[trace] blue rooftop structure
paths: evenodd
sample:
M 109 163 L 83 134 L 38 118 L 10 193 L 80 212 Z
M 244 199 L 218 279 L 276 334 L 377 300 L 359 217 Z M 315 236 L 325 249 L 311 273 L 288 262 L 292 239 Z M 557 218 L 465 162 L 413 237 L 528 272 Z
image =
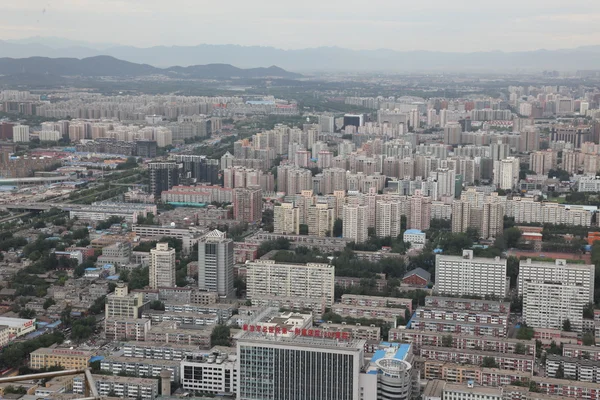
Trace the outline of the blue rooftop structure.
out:
M 424 233 L 420 230 L 416 229 L 409 229 L 404 232 L 404 233 L 409 234 L 419 234 Z
M 394 358 L 400 360 L 404 360 L 407 354 L 410 349 L 410 345 L 408 344 L 400 344 L 400 347 L 399 345 L 398 350 L 395 355 Z
M 100 361 L 104 359 L 106 357 L 102 356 L 92 356 L 89 361 L 91 362 Z
M 108 280 L 118 281 L 119 279 L 119 275 L 112 275 L 105 278 Z

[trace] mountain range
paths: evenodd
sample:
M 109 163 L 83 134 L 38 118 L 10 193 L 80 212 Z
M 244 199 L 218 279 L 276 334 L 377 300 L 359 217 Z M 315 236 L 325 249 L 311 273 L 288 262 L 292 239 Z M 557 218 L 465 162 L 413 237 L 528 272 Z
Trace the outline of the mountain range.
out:
M 600 64 L 600 46 L 588 46 L 569 49 L 510 52 L 493 51 L 484 52 L 457 53 L 433 51 L 397 51 L 385 49 L 369 50 L 353 50 L 336 47 L 324 47 L 289 50 L 263 46 L 216 45 L 202 44 L 195 46 L 157 46 L 144 48 L 116 45 L 108 43 L 90 43 L 59 38 L 43 37 L 34 37 L 26 39 L 7 41 L 0 41 L 0 54 L 5 57 L 20 58 L 38 56 L 83 58 L 101 55 L 108 55 L 125 61 L 165 68 L 175 65 L 186 66 L 206 64 L 231 64 L 243 68 L 253 68 L 266 65 L 277 65 L 288 70 L 297 71 L 472 71 L 494 70 L 498 71 L 598 69 Z
M 0 74 L 10 76 L 19 76 L 24 74 L 29 76 L 44 75 L 55 77 L 97 77 L 101 76 L 124 77 L 138 77 L 152 75 L 165 75 L 172 78 L 189 79 L 228 79 L 233 77 L 248 78 L 276 77 L 281 78 L 299 78 L 300 74 L 287 71 L 277 67 L 241 69 L 228 64 L 219 64 L 197 65 L 182 67 L 176 66 L 163 69 L 146 64 L 140 64 L 122 60 L 109 56 L 95 56 L 81 59 L 73 58 L 54 58 L 42 57 L 16 58 L 0 58 Z

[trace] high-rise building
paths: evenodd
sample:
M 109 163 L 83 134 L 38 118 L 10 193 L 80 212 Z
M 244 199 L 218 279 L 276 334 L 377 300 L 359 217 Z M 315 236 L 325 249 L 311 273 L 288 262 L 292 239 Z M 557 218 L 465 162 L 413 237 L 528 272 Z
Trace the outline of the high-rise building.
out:
M 236 188 L 234 191 L 233 207 L 234 211 L 234 218 L 241 222 L 251 223 L 256 223 L 260 221 L 262 217 L 262 190 L 259 188 Z
M 156 289 L 160 287 L 176 287 L 175 276 L 175 272 L 176 268 L 175 263 L 176 259 L 175 248 L 169 248 L 168 243 L 157 243 L 155 249 L 151 249 L 150 254 L 149 281 L 149 285 L 152 289 Z
M 29 142 L 29 126 L 25 125 L 17 125 L 12 127 L 12 134 L 13 142 L 17 143 L 22 142 Z
M 279 205 L 274 206 L 274 233 L 281 234 L 299 234 L 299 227 L 300 223 L 299 208 L 295 207 L 293 203 L 283 203 Z
M 182 165 L 181 174 L 182 179 L 192 180 L 193 182 L 214 184 L 219 183 L 219 176 L 218 176 L 220 165 L 219 160 L 214 159 L 210 159 L 205 156 L 195 155 L 175 155 L 175 161 Z
M 431 216 L 431 198 L 423 195 L 421 190 L 415 190 L 415 194 L 410 199 L 410 217 L 408 218 L 408 228 L 411 229 L 425 230 L 429 228 Z
M 540 136 L 539 131 L 535 126 L 528 126 L 523 128 L 519 134 L 519 151 L 524 152 L 535 151 L 539 149 Z
M 457 145 L 461 144 L 462 138 L 461 140 L 462 134 L 462 129 L 461 125 L 457 122 L 448 122 L 444 127 L 444 144 L 449 145 Z M 441 111 L 440 114 L 441 116 Z
M 481 227 L 479 230 L 480 237 L 487 239 L 496 237 L 503 232 L 504 214 L 504 207 L 501 203 L 487 202 L 483 205 Z
M 452 206 L 452 232 L 457 233 L 466 232 L 468 227 L 470 226 L 470 212 L 471 206 L 468 201 L 460 200 L 454 200 Z
M 376 204 L 376 235 L 379 237 L 388 237 L 396 238 L 401 232 L 402 206 L 399 201 L 378 201 Z
M 329 264 L 314 263 L 302 264 L 295 264 L 277 263 L 272 260 L 256 260 L 246 264 L 247 272 L 247 295 L 248 299 L 270 296 L 289 297 L 299 299 L 309 299 L 325 302 L 328 307 L 334 303 L 334 266 Z
M 437 255 L 435 272 L 436 276 L 435 292 L 444 295 L 454 295 L 458 296 L 469 295 L 474 295 L 483 297 L 488 296 L 494 296 L 500 299 L 504 298 L 507 293 L 507 280 L 506 276 L 507 266 L 507 261 L 499 259 L 483 258 L 478 258 L 473 256 L 473 250 L 463 250 L 462 256 Z
M 234 261 L 233 240 L 227 239 L 224 233 L 217 230 L 213 230 L 201 238 L 198 243 L 198 289 L 213 292 L 217 292 L 219 296 L 233 298 L 235 297 L 234 284 Z
M 328 204 L 317 204 L 312 206 L 308 207 L 307 214 L 307 222 L 309 235 L 324 237 L 332 235 L 335 218 L 335 210 L 329 207 Z
M 343 222 L 343 237 L 351 239 L 357 243 L 364 243 L 368 238 L 368 226 L 367 215 L 368 211 L 366 206 L 352 204 L 344 205 L 343 210 L 344 215 Z
M 539 175 L 547 175 L 551 169 L 555 169 L 557 160 L 557 153 L 549 149 L 544 151 L 537 151 L 530 154 L 530 160 L 529 169 L 533 170 Z
M 494 161 L 503 160 L 509 156 L 510 152 L 510 145 L 502 142 L 503 141 L 500 140 L 490 143 L 490 156 Z
M 179 176 L 178 165 L 174 162 L 152 162 L 148 164 L 148 168 L 150 177 L 150 192 L 156 197 L 160 198 L 162 192 L 170 189 L 174 186 L 178 185 L 179 181 Z
M 581 331 L 583 327 L 583 309 L 594 300 L 594 289 L 595 269 L 594 265 L 567 264 L 566 260 L 557 260 L 553 263 L 545 262 L 535 262 L 529 259 L 520 262 L 517 286 L 519 295 L 523 296 L 523 319 L 527 325 L 536 328 L 545 328 L 562 329 L 564 320 L 569 319 L 573 330 Z
M 360 394 L 360 377 L 364 359 L 364 340 L 341 341 L 320 337 L 288 337 L 281 335 L 271 335 L 260 332 L 246 332 L 237 342 L 237 350 L 239 366 L 238 375 L 238 389 L 237 398 L 241 400 L 261 400 L 265 399 L 276 400 L 350 400 L 363 398 Z M 377 378 L 376 374 L 372 377 Z
M 514 157 L 509 157 L 506 159 L 494 161 L 494 173 L 493 171 L 494 178 L 493 180 L 497 187 L 504 190 L 510 190 L 517 184 L 519 176 L 519 159 Z

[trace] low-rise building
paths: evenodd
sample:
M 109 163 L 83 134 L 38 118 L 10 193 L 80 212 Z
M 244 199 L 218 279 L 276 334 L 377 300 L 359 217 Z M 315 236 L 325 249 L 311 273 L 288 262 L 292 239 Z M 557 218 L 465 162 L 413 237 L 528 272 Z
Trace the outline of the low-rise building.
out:
M 146 358 L 160 360 L 181 360 L 188 355 L 198 351 L 199 347 L 196 345 L 190 345 L 177 343 L 151 342 L 147 341 L 145 342 L 127 342 L 122 345 L 123 355 L 125 357 Z
M 561 378 L 578 381 L 600 383 L 600 361 L 575 358 L 573 357 L 568 357 L 552 354 L 548 354 L 546 358 L 546 372 L 547 376 Z M 562 369 L 562 376 L 557 376 L 558 369 Z
M 118 356 L 110 356 L 100 360 L 100 367 L 102 371 L 110 372 L 115 375 L 122 373 L 144 378 L 155 378 L 160 377 L 161 371 L 166 370 L 171 371 L 171 382 L 180 382 L 180 360 L 159 360 L 148 358 L 142 358 Z
M 114 397 L 150 400 L 154 400 L 158 395 L 158 384 L 159 380 L 155 379 L 137 378 L 129 377 L 100 375 L 94 374 L 93 376 L 98 392 L 100 396 L 107 396 L 111 395 Z M 73 393 L 77 394 L 84 395 L 86 382 L 85 377 L 81 375 L 73 378 Z
M 394 341 L 411 343 L 417 352 L 422 346 L 445 347 L 460 349 L 470 349 L 475 350 L 480 349 L 499 353 L 518 354 L 525 354 L 535 356 L 536 346 L 534 340 L 523 340 L 508 338 L 488 336 L 479 336 L 453 333 L 449 333 L 430 331 L 422 331 L 410 329 L 400 329 L 396 328 L 389 331 L 389 340 Z
M 214 394 L 225 393 L 236 393 L 238 384 L 238 373 L 236 365 L 237 356 L 228 348 L 217 347 L 212 349 L 209 353 L 191 355 L 185 358 L 181 363 L 181 382 L 183 390 L 188 391 Z
M 92 352 L 83 350 L 78 350 L 66 348 L 40 348 L 30 353 L 29 367 L 35 370 L 46 369 L 51 367 L 60 366 L 66 369 L 83 369 L 88 367 L 89 361 L 92 356 Z
M 421 249 L 425 246 L 426 242 L 426 234 L 418 229 L 409 229 L 404 232 L 403 237 L 404 242 L 410 243 L 411 248 L 417 249 Z
M 347 305 L 354 305 L 372 307 L 379 307 L 383 308 L 392 307 L 403 308 L 407 309 L 409 313 L 412 313 L 412 299 L 396 298 L 392 297 L 370 296 L 362 295 L 344 294 L 341 298 L 341 303 Z
M 143 311 L 142 318 L 150 319 L 154 325 L 162 322 L 171 321 L 186 325 L 190 325 L 209 326 L 219 324 L 219 317 L 215 314 L 205 314 L 183 313 L 173 313 L 162 311 L 153 310 Z
M 151 327 L 151 319 L 114 317 L 115 318 L 106 318 L 105 323 L 105 337 L 109 340 L 131 340 L 142 341 L 146 340 L 149 331 Z
M 356 339 L 361 339 L 369 341 L 381 341 L 381 328 L 373 325 L 369 326 L 365 326 L 360 324 L 349 324 L 343 323 L 339 324 L 329 323 L 323 323 L 318 328 L 326 332 L 340 332 L 347 333 L 351 338 Z
M 532 372 L 534 364 L 535 358 L 529 355 L 498 353 L 479 350 L 461 349 L 457 349 L 438 347 L 422 346 L 418 354 L 426 360 L 433 360 L 456 363 L 476 365 L 482 365 L 485 359 L 493 359 L 497 368 L 527 372 Z

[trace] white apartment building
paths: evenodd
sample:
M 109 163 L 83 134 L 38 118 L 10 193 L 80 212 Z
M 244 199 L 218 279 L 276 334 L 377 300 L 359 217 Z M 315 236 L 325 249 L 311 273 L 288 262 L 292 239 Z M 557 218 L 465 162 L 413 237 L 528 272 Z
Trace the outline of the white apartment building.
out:
M 460 295 L 494 296 L 500 299 L 505 298 L 508 288 L 507 278 L 506 276 L 507 264 L 505 259 L 500 259 L 482 258 L 473 256 L 473 250 L 463 250 L 463 256 L 436 255 L 436 275 L 434 291 L 440 294 L 462 296 Z
M 385 237 L 389 236 L 393 238 L 397 237 L 400 233 L 401 229 L 402 205 L 399 201 L 378 201 L 376 204 L 376 235 L 379 237 Z
M 293 297 L 300 299 L 321 299 L 330 307 L 334 301 L 334 265 L 314 263 L 302 264 L 291 264 L 277 263 L 272 260 L 257 260 L 246 263 L 247 273 L 247 299 L 253 299 L 268 296 Z
M 156 289 L 160 287 L 175 287 L 175 258 L 176 256 L 174 248 L 169 248 L 168 243 L 157 243 L 156 248 L 150 251 L 149 285 L 152 289 Z
M 63 136 L 57 131 L 40 131 L 39 133 L 39 137 L 40 141 L 58 141 Z
M 505 159 L 494 161 L 493 183 L 497 185 L 498 188 L 505 190 L 509 190 L 513 188 L 518 181 L 520 167 L 518 158 L 508 157 Z
M 523 320 L 529 326 L 536 328 L 546 328 L 561 329 L 565 319 L 569 320 L 574 331 L 581 331 L 583 326 L 583 310 L 588 303 L 593 302 L 594 292 L 595 269 L 594 265 L 567 264 L 565 260 L 557 260 L 553 263 L 541 262 L 534 262 L 530 259 L 520 262 L 519 274 L 517 285 L 519 295 L 523 296 Z
M 12 127 L 13 135 L 13 142 L 17 143 L 22 142 L 29 142 L 30 138 L 29 133 L 29 126 L 25 125 L 17 125 Z

